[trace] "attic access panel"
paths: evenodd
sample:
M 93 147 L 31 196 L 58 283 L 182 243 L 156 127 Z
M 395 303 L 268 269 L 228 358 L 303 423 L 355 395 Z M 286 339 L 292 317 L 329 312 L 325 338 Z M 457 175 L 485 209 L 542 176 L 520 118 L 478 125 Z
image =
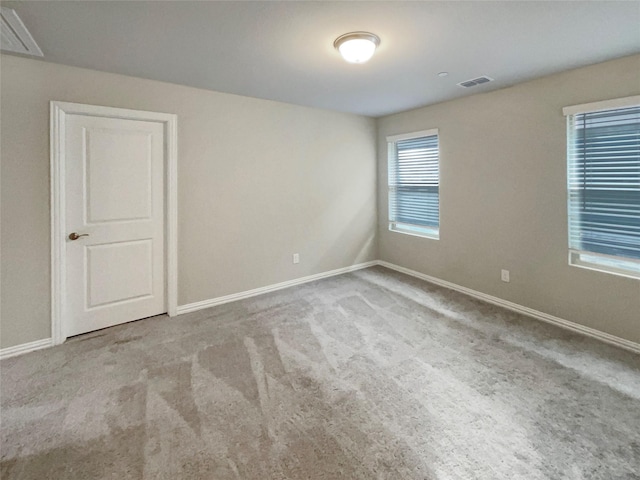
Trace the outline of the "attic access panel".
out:
M 0 7 L 0 50 L 22 54 L 43 57 L 43 53 L 18 15 L 15 10 L 5 7 Z

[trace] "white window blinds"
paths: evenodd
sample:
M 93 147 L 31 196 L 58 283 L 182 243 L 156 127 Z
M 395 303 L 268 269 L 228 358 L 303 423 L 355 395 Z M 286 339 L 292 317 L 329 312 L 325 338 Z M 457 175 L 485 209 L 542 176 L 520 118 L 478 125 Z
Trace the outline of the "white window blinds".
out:
M 640 105 L 572 114 L 568 116 L 568 187 L 569 247 L 575 253 L 582 254 L 589 253 L 605 256 L 605 263 L 617 257 L 623 259 L 640 260 Z M 589 259 L 597 258 L 590 254 Z
M 389 228 L 393 230 L 438 238 L 439 220 L 439 146 L 437 129 L 420 133 L 388 138 L 389 146 L 388 178 L 389 196 Z

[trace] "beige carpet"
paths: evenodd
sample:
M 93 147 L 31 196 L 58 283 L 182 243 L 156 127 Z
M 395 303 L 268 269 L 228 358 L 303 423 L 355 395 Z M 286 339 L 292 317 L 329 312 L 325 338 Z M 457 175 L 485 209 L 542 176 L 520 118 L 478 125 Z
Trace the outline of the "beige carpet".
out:
M 512 479 L 627 480 L 640 478 L 640 360 L 638 356 L 379 267 L 313 283 L 175 318 L 155 317 L 72 339 L 62 346 L 2 361 L 1 480 L 20 479 L 418 479 Z

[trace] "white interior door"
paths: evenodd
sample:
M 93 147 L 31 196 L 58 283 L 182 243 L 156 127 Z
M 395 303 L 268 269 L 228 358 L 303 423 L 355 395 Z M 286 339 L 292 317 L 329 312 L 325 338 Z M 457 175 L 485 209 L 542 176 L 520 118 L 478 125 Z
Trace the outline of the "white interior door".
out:
M 84 115 L 67 115 L 65 121 L 64 153 L 65 157 L 65 214 L 66 234 L 65 243 L 66 299 L 64 311 L 64 335 L 71 336 L 166 312 L 165 251 L 165 210 L 164 193 L 165 145 L 163 123 Z

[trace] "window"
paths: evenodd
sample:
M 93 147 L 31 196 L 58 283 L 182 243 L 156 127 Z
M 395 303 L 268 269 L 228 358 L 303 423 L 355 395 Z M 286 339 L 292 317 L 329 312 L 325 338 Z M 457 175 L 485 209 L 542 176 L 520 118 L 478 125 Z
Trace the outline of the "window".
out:
M 565 108 L 568 127 L 568 176 L 569 264 L 640 278 L 640 96 L 627 98 L 574 107 Z
M 439 152 L 438 131 L 435 129 L 411 134 L 388 137 L 388 155 L 389 223 L 389 229 L 393 231 L 439 239 Z

